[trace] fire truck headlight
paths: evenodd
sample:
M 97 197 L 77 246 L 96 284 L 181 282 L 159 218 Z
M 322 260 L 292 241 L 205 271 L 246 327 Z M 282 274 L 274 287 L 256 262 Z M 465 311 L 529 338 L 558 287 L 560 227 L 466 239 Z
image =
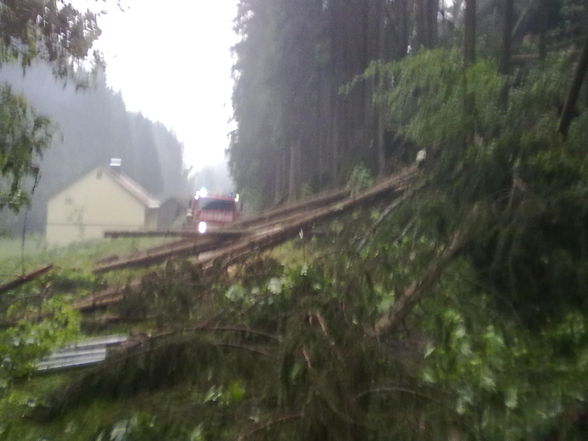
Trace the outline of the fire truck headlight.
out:
M 203 187 L 197 192 L 197 198 L 205 198 L 208 196 L 208 192 L 207 188 Z
M 207 230 L 207 226 L 206 222 L 202 221 L 198 223 L 198 230 L 200 234 L 204 234 Z

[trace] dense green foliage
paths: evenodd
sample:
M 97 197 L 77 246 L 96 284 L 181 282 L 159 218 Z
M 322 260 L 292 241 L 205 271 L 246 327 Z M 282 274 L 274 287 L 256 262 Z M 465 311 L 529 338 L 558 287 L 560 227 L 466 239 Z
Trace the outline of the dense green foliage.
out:
M 7 207 L 17 211 L 28 199 L 26 194 L 21 189 L 21 184 L 25 177 L 38 174 L 38 168 L 32 160 L 40 155 L 50 141 L 51 133 L 49 121 L 45 117 L 37 115 L 33 110 L 29 108 L 25 100 L 20 96 L 14 94 L 10 86 L 4 84 L 0 92 L 0 120 L 2 125 L 0 129 L 1 143 L 4 147 L 3 153 L 0 157 L 0 168 L 4 177 L 9 183 L 6 189 L 0 189 L 0 209 Z
M 52 64 L 54 76 L 61 78 L 75 78 L 81 64 L 88 56 L 93 43 L 100 33 L 96 23 L 96 15 L 90 12 L 82 13 L 63 1 L 33 0 L 6 0 L 0 2 L 0 67 L 9 62 L 19 62 L 24 70 L 35 60 L 43 60 Z M 2 117 L 0 155 L 0 209 L 8 207 L 15 211 L 28 201 L 28 195 L 20 187 L 27 176 L 38 177 L 38 160 L 42 151 L 49 146 L 51 138 L 51 127 L 47 119 L 39 116 L 27 105 L 23 98 L 13 93 L 11 88 L 2 84 L 1 95 Z M 100 55 L 94 52 L 94 65 L 101 65 Z M 80 84 L 85 79 L 79 77 Z
M 73 73 L 80 62 L 88 56 L 94 42 L 100 34 L 100 30 L 97 25 L 96 14 L 89 11 L 84 12 L 76 10 L 71 4 L 61 0 L 54 1 L 40 0 L 3 0 L 0 4 L 0 9 L 2 13 L 1 43 L 1 63 L 18 60 L 24 67 L 29 66 L 35 59 L 42 59 L 54 64 L 56 76 L 64 77 Z M 95 61 L 99 62 L 99 54 L 94 52 Z
M 34 371 L 36 361 L 55 347 L 80 337 L 81 315 L 70 306 L 72 301 L 102 288 L 110 283 L 125 283 L 129 277 L 140 275 L 141 271 L 129 272 L 100 276 L 93 274 L 92 270 L 97 260 L 114 255 L 135 252 L 142 248 L 159 244 L 162 239 L 122 239 L 75 244 L 65 248 L 48 248 L 41 238 L 31 238 L 27 239 L 25 249 L 21 248 L 20 240 L 0 239 L 0 265 L 3 282 L 14 279 L 20 274 L 33 270 L 52 262 L 54 266 L 47 274 L 29 283 L 2 293 L 0 300 L 0 352 L 2 361 L 0 365 L 0 395 L 10 403 L 26 403 L 31 397 L 23 398 L 13 390 L 14 383 L 30 376 Z
M 248 200 L 255 199 L 257 207 L 264 207 L 323 189 L 343 185 L 357 164 L 367 168 L 375 175 L 381 175 L 414 160 L 415 152 L 405 138 L 385 121 L 386 107 L 373 98 L 374 92 L 387 84 L 379 75 L 370 76 L 351 89 L 345 87 L 374 61 L 383 63 L 413 55 L 421 50 L 438 47 L 455 49 L 460 47 L 466 21 L 463 1 L 443 2 L 436 0 L 241 0 L 235 28 L 243 38 L 236 46 L 235 83 L 233 102 L 237 127 L 229 150 L 231 170 L 240 191 L 249 193 Z M 501 72 L 512 72 L 516 82 L 515 68 L 522 62 L 532 63 L 550 53 L 572 49 L 578 46 L 584 33 L 585 4 L 579 0 L 518 0 L 514 2 L 507 51 L 500 31 L 504 26 L 507 1 L 479 0 L 472 36 L 478 55 L 500 60 Z M 435 70 L 437 66 L 428 66 L 432 75 Z
M 357 213 L 332 225 L 327 236 L 307 242 L 299 240 L 278 255 L 287 256 L 285 263 L 269 258 L 254 260 L 231 272 L 204 276 L 190 264 L 170 264 L 148 279 L 141 293 L 129 293 L 116 312 L 130 320 L 146 319 L 153 338 L 139 332 L 131 348 L 94 370 L 58 379 L 62 386 L 25 391 L 33 403 L 5 399 L 2 412 L 10 416 L 25 411 L 31 420 L 14 419 L 3 428 L 6 439 L 21 439 L 25 436 L 79 440 L 131 439 L 398 439 L 585 440 L 585 401 L 588 391 L 588 318 L 585 313 L 587 198 L 585 106 L 580 107 L 566 140 L 557 133 L 557 116 L 553 105 L 565 88 L 570 59 L 557 57 L 521 73 L 505 104 L 502 92 L 506 82 L 492 61 L 482 60 L 464 69 L 456 52 L 439 50 L 420 54 L 397 63 L 375 66 L 364 74 L 394 78 L 395 88 L 380 91 L 389 123 L 417 148 L 428 147 L 418 189 L 364 241 L 380 211 Z M 415 281 L 422 279 L 458 230 L 464 236 L 462 248 L 397 329 L 374 336 L 373 329 Z M 370 175 L 358 168 L 349 185 L 363 187 Z
M 488 440 L 582 441 L 588 437 L 588 319 L 586 295 L 588 288 L 588 109 L 586 77 L 575 43 L 579 35 L 588 36 L 585 5 L 575 1 L 554 1 L 553 20 L 547 20 L 547 3 L 523 2 L 515 4 L 516 19 L 505 33 L 524 54 L 521 64 L 492 34 L 492 18 L 469 22 L 464 54 L 457 37 L 463 30 L 459 2 L 444 12 L 455 28 L 440 31 L 418 9 L 436 2 L 310 2 L 271 2 L 244 0 L 238 25 L 246 37 L 238 48 L 237 116 L 239 127 L 230 154 L 238 183 L 265 203 L 283 195 L 287 180 L 298 195 L 313 190 L 312 173 L 320 171 L 311 151 L 336 152 L 310 143 L 317 114 L 303 104 L 313 94 L 311 84 L 325 79 L 303 63 L 311 49 L 323 48 L 313 32 L 332 28 L 310 27 L 326 17 L 348 18 L 349 27 L 336 30 L 353 49 L 355 17 L 363 17 L 361 5 L 387 7 L 384 31 L 399 30 L 401 4 L 414 6 L 404 51 L 374 63 L 366 56 L 343 82 L 330 82 L 333 100 L 351 99 L 370 83 L 369 103 L 379 110 L 377 119 L 394 139 L 384 169 L 422 153 L 418 176 L 400 203 L 392 200 L 334 221 L 312 240 L 306 234 L 270 255 L 260 256 L 226 270 L 211 268 L 204 272 L 190 262 L 170 262 L 144 279 L 141 291 L 130 291 L 111 313 L 137 324 L 131 341 L 102 366 L 73 375 L 30 382 L 8 388 L 0 405 L 1 432 L 6 439 L 113 440 L 177 439 L 182 440 Z M 349 168 L 349 187 L 356 193 L 370 183 L 376 171 L 368 150 L 362 143 L 336 151 L 338 171 Z M 581 77 L 567 131 L 561 129 L 573 79 Z M 310 170 L 278 166 L 279 157 L 295 159 L 302 152 Z M 350 144 L 357 122 L 348 108 L 346 132 L 330 132 Z M 481 2 L 479 11 L 503 11 L 497 2 Z

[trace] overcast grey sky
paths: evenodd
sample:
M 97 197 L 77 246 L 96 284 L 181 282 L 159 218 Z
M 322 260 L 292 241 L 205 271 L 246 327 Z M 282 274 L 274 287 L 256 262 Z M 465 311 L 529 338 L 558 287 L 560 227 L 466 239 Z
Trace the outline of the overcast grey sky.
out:
M 116 8 L 110 8 L 108 14 L 100 18 L 99 23 L 103 33 L 96 47 L 103 52 L 107 65 L 106 73 L 108 83 L 114 90 L 120 90 L 128 110 L 141 113 L 152 120 L 160 121 L 175 132 L 185 148 L 185 162 L 196 170 L 225 160 L 225 150 L 228 145 L 228 134 L 233 127 L 228 123 L 232 113 L 230 100 L 232 89 L 231 71 L 232 61 L 230 49 L 237 39 L 232 29 L 238 0 L 124 0 L 125 11 L 121 12 Z

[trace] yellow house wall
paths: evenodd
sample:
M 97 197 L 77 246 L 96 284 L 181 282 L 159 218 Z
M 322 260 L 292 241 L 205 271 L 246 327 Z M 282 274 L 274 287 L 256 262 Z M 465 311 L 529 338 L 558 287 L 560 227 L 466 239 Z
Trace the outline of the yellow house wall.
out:
M 48 205 L 46 237 L 49 244 L 58 244 L 63 245 L 71 242 L 102 238 L 104 231 L 121 229 L 128 230 L 137 230 L 145 227 L 146 219 L 146 208 L 118 184 L 105 172 L 98 170 L 94 170 L 50 199 Z

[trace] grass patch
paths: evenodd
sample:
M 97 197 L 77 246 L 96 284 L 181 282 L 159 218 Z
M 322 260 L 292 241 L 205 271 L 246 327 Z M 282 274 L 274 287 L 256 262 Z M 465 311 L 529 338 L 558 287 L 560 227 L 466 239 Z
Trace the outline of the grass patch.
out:
M 17 299 L 34 299 L 26 302 L 37 302 L 49 295 L 65 295 L 64 300 L 69 301 L 96 292 L 108 286 L 122 285 L 128 281 L 140 277 L 153 268 L 128 269 L 96 275 L 92 272 L 98 260 L 111 256 L 123 256 L 155 246 L 170 240 L 169 238 L 131 238 L 105 239 L 73 244 L 63 247 L 50 247 L 45 244 L 43 239 L 32 235 L 25 240 L 23 249 L 20 239 L 0 239 L 0 285 L 47 264 L 54 264 L 53 270 L 39 278 L 7 293 L 0 302 L 0 307 L 6 308 Z
M 43 238 L 36 236 L 28 236 L 24 243 L 24 248 L 20 239 L 0 239 L 0 266 L 1 278 L 17 277 L 23 273 L 34 269 L 40 266 L 51 263 L 62 268 L 79 270 L 85 272 L 90 272 L 97 260 L 114 255 L 122 256 L 162 244 L 171 239 L 153 238 L 130 238 L 104 239 L 73 244 L 60 247 L 51 247 L 46 244 Z

